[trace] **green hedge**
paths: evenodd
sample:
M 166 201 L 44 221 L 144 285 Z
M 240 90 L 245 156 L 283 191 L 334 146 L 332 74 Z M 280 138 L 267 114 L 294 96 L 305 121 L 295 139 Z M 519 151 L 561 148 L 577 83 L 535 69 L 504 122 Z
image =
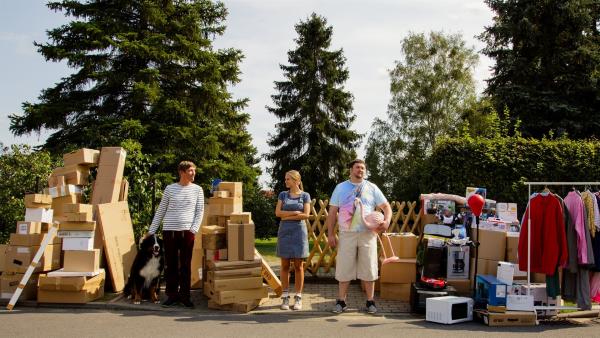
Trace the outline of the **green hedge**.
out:
M 444 192 L 464 195 L 466 186 L 486 187 L 488 191 L 488 198 L 506 202 L 517 202 L 521 211 L 527 199 L 527 187 L 522 183 L 528 181 L 600 181 L 600 142 L 596 140 L 585 141 L 564 139 L 550 140 L 525 139 L 520 137 L 507 137 L 490 139 L 446 139 L 439 142 L 429 157 L 423 162 L 418 180 L 422 192 Z M 548 187 L 562 196 L 572 187 Z

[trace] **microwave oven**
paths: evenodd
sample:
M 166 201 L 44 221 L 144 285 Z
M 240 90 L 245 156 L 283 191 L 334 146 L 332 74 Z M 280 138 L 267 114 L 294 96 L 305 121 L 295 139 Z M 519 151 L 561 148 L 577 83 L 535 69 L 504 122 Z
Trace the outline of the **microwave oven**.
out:
M 426 299 L 426 321 L 447 324 L 452 324 L 461 322 L 472 321 L 473 317 L 473 305 L 474 303 L 472 299 L 467 297 L 444 296 L 442 297 L 432 297 Z

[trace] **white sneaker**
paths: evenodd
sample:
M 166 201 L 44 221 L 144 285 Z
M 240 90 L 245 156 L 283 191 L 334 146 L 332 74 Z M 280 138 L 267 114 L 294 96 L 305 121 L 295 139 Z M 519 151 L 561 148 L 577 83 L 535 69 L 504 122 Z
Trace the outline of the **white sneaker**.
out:
M 295 295 L 294 298 L 295 302 L 292 309 L 295 310 L 301 310 L 302 308 L 302 297 L 297 295 Z
M 288 310 L 290 309 L 289 305 L 289 301 L 290 297 L 288 296 L 286 297 L 282 297 L 282 303 L 280 309 L 283 310 Z

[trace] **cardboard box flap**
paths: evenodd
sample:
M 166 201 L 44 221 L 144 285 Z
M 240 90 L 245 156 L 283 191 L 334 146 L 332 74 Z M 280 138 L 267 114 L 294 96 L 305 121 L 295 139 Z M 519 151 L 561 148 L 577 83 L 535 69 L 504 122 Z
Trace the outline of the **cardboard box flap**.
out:
M 207 267 L 211 270 L 233 270 L 243 268 L 261 267 L 262 260 L 259 257 L 255 256 L 253 261 L 216 261 L 206 260 Z

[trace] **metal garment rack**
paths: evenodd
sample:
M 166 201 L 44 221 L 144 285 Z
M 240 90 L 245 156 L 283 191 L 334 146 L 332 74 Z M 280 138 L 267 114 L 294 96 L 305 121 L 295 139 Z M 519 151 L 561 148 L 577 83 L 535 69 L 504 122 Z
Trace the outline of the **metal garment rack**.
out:
M 557 186 L 579 186 L 596 185 L 600 185 L 600 182 L 524 182 L 524 184 L 528 186 L 528 198 L 531 198 L 531 186 L 550 186 L 548 185 Z M 527 295 L 529 296 L 531 292 L 530 281 L 530 272 L 531 257 L 530 253 L 531 249 L 531 232 L 529 228 L 528 229 L 527 248 L 527 257 L 528 255 L 527 264 Z M 554 306 L 545 306 L 541 307 L 536 307 L 536 309 L 579 309 L 576 307 Z M 527 209 L 528 211 L 528 227 L 531 225 L 530 213 L 531 205 L 529 205 Z

